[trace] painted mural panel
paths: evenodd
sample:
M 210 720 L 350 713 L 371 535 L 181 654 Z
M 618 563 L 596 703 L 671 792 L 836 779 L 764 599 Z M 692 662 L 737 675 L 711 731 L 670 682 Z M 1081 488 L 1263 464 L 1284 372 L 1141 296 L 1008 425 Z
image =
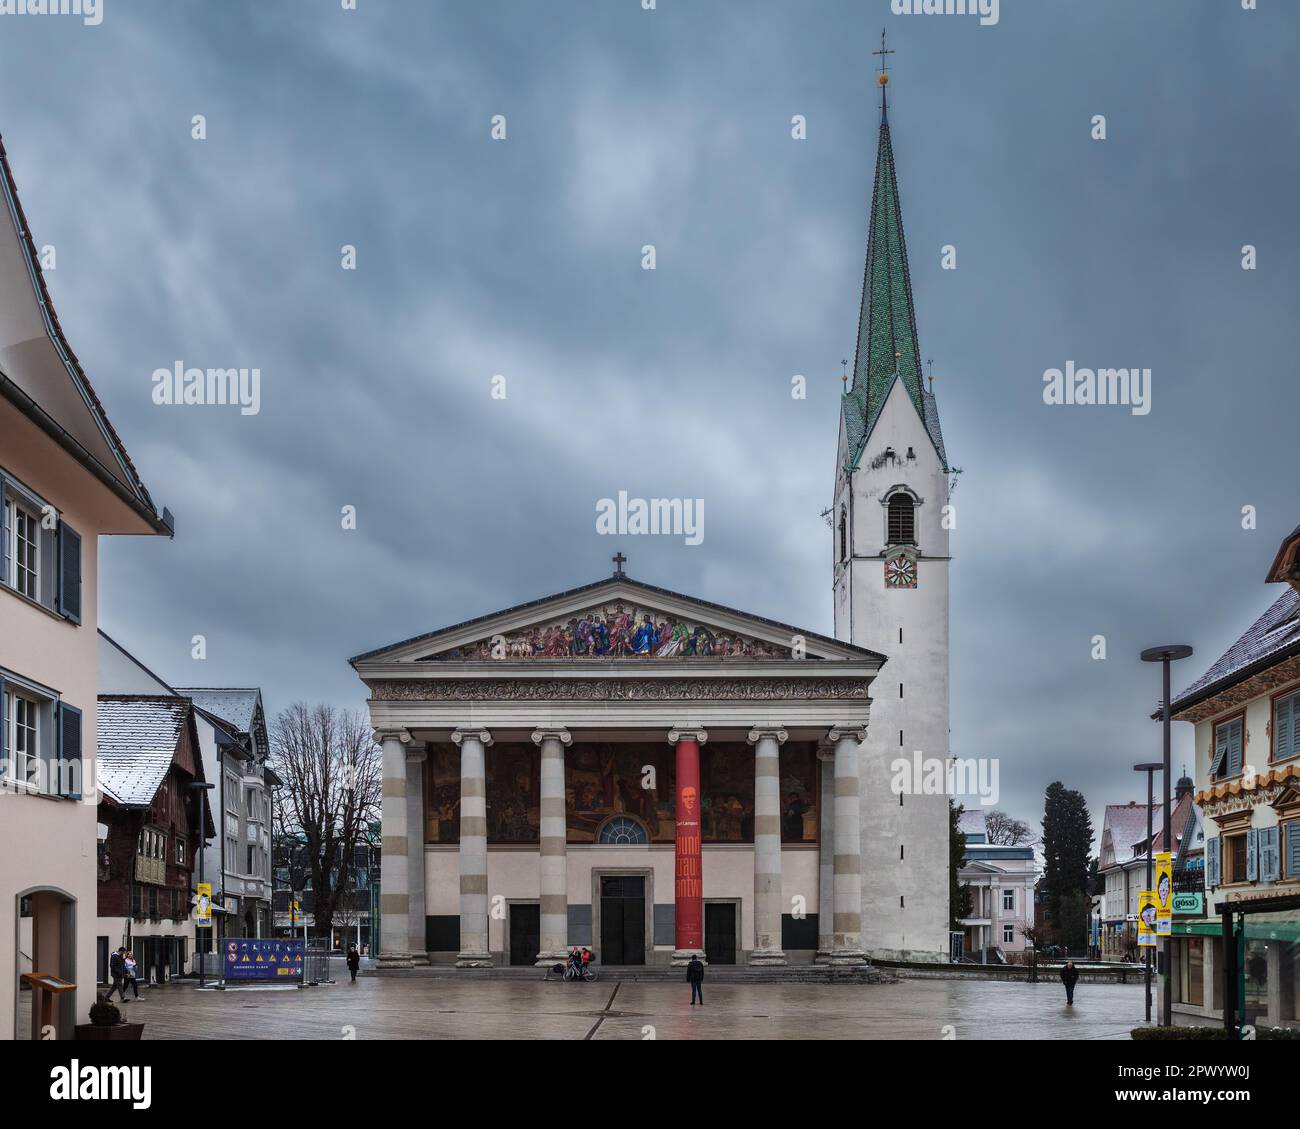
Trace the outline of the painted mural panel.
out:
M 530 742 L 526 745 L 520 744 L 492 745 L 486 751 L 486 797 L 488 842 L 494 844 L 527 844 L 540 842 L 540 755 L 536 745 Z
M 459 840 L 460 777 L 459 752 L 456 748 L 430 745 L 425 766 L 425 781 L 426 843 L 456 844 Z
M 744 843 L 753 842 L 755 774 L 753 749 L 746 743 L 708 743 L 701 751 L 701 836 L 705 843 L 737 842 Z
M 603 657 L 618 659 L 761 658 L 790 659 L 791 649 L 726 631 L 702 622 L 683 620 L 661 610 L 618 601 L 592 608 L 579 615 L 541 625 L 535 625 L 512 634 L 491 637 L 429 657 L 433 660 L 527 659 L 532 658 L 553 659 Z
M 820 789 L 815 746 L 808 744 L 791 744 L 781 749 L 780 760 L 781 831 L 783 843 L 814 843 L 819 841 L 820 807 Z
M 655 746 L 597 743 L 574 744 L 566 753 L 566 811 L 569 842 L 597 842 L 602 828 L 619 816 L 634 816 L 644 827 L 649 841 L 671 843 L 674 837 L 673 784 L 675 765 L 673 749 L 666 744 Z

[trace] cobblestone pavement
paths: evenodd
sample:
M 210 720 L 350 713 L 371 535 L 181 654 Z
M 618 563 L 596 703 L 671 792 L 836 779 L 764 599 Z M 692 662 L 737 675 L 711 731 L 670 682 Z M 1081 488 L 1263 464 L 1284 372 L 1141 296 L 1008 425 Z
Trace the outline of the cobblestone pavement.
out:
M 687 984 L 642 982 L 576 984 L 527 980 L 466 980 L 364 975 L 353 985 L 340 966 L 337 984 L 301 989 L 283 987 L 201 992 L 187 983 L 148 989 L 123 1009 L 128 1020 L 145 1022 L 145 1039 L 251 1038 L 256 1039 L 647 1039 L 1123 1039 L 1142 1021 L 1143 997 L 1141 984 L 1079 984 L 1074 1008 L 1067 1008 L 1060 983 L 906 980 L 894 985 L 863 985 L 706 983 L 706 1006 L 691 1007 Z

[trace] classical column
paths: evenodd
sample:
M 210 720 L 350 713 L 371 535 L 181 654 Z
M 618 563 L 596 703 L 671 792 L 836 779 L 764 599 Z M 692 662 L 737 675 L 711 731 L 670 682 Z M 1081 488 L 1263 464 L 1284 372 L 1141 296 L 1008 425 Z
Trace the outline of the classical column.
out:
M 700 746 L 708 739 L 704 729 L 682 726 L 669 731 L 668 739 L 676 750 L 675 863 L 675 947 L 670 961 L 675 965 L 684 965 L 694 957 L 704 960 L 699 752 Z
M 467 968 L 492 966 L 488 946 L 488 888 L 485 748 L 493 742 L 486 728 L 459 728 L 452 733 L 452 739 L 460 748 L 461 771 L 459 861 L 460 952 L 456 962 L 456 967 Z
M 381 877 L 379 966 L 385 968 L 410 968 L 413 964 L 409 948 L 409 910 L 407 770 L 404 742 L 409 741 L 409 734 L 402 732 L 377 732 L 382 748 L 382 784 L 381 843 L 383 864 Z
M 832 729 L 828 736 L 834 744 L 833 919 L 831 965 L 861 964 L 865 959 L 861 944 L 862 875 L 861 868 L 859 748 L 866 736 L 866 727 L 862 725 L 841 725 Z
M 820 769 L 819 838 L 819 878 L 818 901 L 819 924 L 816 963 L 826 963 L 833 949 L 834 875 L 834 746 L 826 741 L 819 743 L 817 754 Z
M 424 744 L 412 742 L 406 746 L 407 852 L 409 910 L 408 908 L 409 951 L 414 964 L 428 964 L 426 940 L 425 857 L 424 851 L 426 820 L 425 809 L 424 767 L 427 754 Z
M 566 847 L 567 829 L 565 805 L 565 747 L 571 743 L 571 735 L 564 727 L 542 726 L 533 732 L 532 739 L 540 748 L 540 948 L 536 963 L 540 966 L 564 960 L 567 954 L 568 926 Z
M 788 962 L 781 946 L 783 897 L 781 863 L 781 830 L 779 749 L 788 736 L 782 728 L 770 727 L 755 727 L 748 735 L 748 741 L 755 746 L 754 866 L 754 946 L 748 962 L 753 965 L 784 965 Z

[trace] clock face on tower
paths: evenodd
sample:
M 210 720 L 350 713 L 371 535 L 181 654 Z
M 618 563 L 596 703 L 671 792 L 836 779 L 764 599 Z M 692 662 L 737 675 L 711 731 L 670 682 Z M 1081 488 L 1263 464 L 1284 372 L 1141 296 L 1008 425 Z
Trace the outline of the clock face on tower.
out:
M 917 585 L 917 568 L 916 561 L 907 555 L 900 555 L 885 561 L 885 583 L 887 588 L 906 588 L 915 589 Z

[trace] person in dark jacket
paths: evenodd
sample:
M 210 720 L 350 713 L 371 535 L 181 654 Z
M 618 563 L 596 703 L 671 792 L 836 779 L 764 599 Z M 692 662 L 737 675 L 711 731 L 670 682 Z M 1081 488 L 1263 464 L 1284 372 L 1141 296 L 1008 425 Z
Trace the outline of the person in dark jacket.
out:
M 1067 961 L 1060 971 L 1060 978 L 1065 987 L 1067 995 L 1067 1006 L 1072 1006 L 1075 987 L 1078 980 L 1079 974 L 1072 961 Z
M 691 986 L 691 1006 L 695 1005 L 698 997 L 699 1006 L 703 1006 L 702 985 L 704 974 L 704 965 L 696 955 L 687 965 L 686 979 Z
M 114 991 L 118 992 L 123 1003 L 127 1002 L 125 991 L 126 979 L 127 981 L 125 958 L 126 951 L 125 947 L 120 947 L 110 958 L 109 972 L 112 979 L 112 985 L 107 994 L 106 999 L 111 1001 Z
M 356 944 L 354 943 L 349 945 L 346 956 L 346 965 L 350 973 L 351 978 L 351 982 L 355 983 L 360 963 L 360 956 Z

